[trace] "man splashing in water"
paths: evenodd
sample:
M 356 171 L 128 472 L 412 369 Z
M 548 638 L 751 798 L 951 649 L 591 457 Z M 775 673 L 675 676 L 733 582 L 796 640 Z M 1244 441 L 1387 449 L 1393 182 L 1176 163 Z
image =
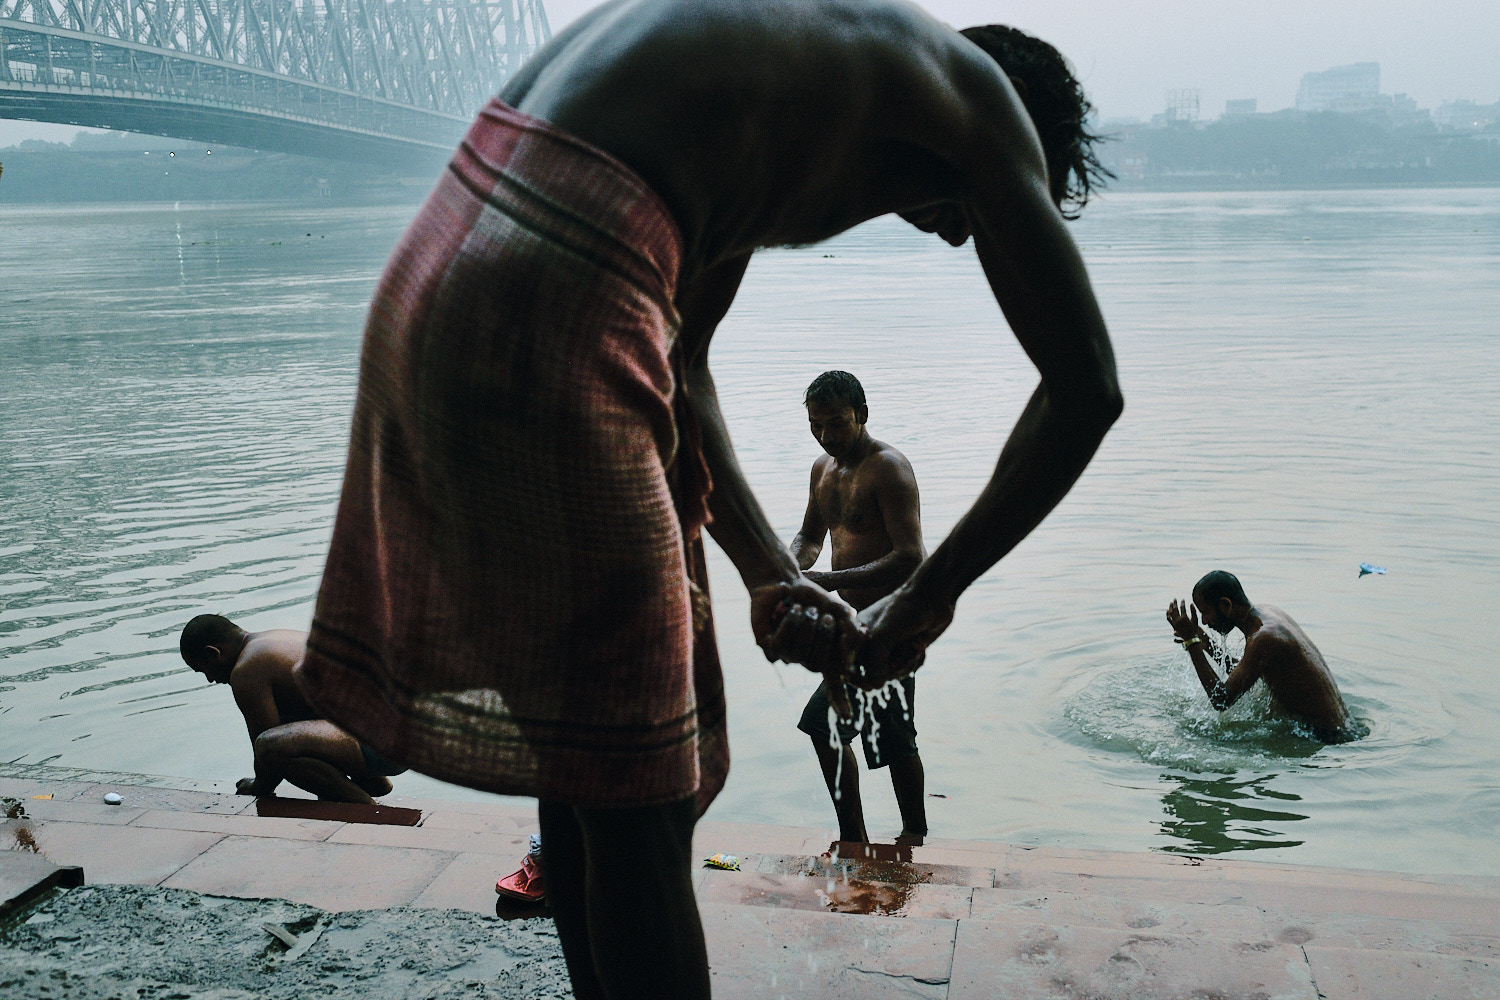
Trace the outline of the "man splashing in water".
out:
M 1259 680 L 1264 680 L 1276 704 L 1324 743 L 1348 742 L 1362 735 L 1353 722 L 1321 653 L 1288 613 L 1269 605 L 1252 605 L 1235 575 L 1217 570 L 1203 576 L 1194 587 L 1192 603 L 1173 601 L 1165 614 L 1178 640 L 1189 654 L 1198 677 L 1213 707 L 1221 712 L 1229 708 Z M 1208 658 L 1209 639 L 1199 623 L 1225 635 L 1237 627 L 1245 636 L 1244 654 L 1221 681 Z

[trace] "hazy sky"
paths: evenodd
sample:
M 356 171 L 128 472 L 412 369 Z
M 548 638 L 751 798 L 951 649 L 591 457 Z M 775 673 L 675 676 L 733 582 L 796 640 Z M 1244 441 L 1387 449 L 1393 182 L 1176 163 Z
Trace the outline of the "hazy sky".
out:
M 1104 117 L 1148 117 L 1164 108 L 1164 92 L 1173 88 L 1199 88 L 1203 117 L 1219 116 L 1226 99 L 1256 97 L 1263 112 L 1292 105 L 1302 73 L 1360 61 L 1380 62 L 1382 93 L 1408 93 L 1423 108 L 1462 97 L 1490 104 L 1500 98 L 1500 0 L 1432 0 L 1424 4 L 1383 0 L 1173 0 L 928 0 L 923 6 L 954 27 L 991 22 L 1009 23 L 1049 40 L 1070 58 Z M 0 147 L 27 138 L 68 139 L 75 128 L 0 121 Z M 596 4 L 591 0 L 545 0 L 551 26 L 556 31 Z

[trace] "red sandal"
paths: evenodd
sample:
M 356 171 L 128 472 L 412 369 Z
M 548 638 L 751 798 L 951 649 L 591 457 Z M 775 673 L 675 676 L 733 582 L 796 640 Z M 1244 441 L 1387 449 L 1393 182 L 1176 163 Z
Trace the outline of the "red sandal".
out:
M 545 898 L 545 883 L 539 863 L 541 850 L 539 836 L 532 834 L 530 849 L 521 862 L 521 867 L 516 871 L 497 880 L 495 888 L 498 894 L 513 899 L 530 903 L 541 903 Z

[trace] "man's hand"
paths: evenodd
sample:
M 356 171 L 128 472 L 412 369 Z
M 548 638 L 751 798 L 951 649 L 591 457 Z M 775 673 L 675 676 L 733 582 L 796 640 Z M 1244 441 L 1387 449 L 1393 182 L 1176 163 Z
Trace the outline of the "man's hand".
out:
M 850 682 L 865 689 L 879 688 L 891 680 L 908 676 L 923 664 L 927 647 L 942 634 L 952 622 L 955 608 L 951 603 L 926 601 L 917 597 L 914 592 L 902 587 L 869 607 L 860 616 L 860 624 L 867 628 L 868 636 L 858 655 L 860 665 L 850 677 Z
M 865 637 L 854 611 L 847 603 L 802 576 L 792 583 L 763 586 L 751 590 L 751 622 L 753 635 L 768 660 L 802 664 L 810 671 L 841 676 L 853 662 L 854 653 Z M 843 692 L 839 684 L 837 695 Z
M 1175 634 L 1180 641 L 1186 641 L 1196 638 L 1207 644 L 1208 638 L 1200 624 L 1196 607 L 1189 602 L 1173 600 L 1166 612 L 1166 617 Z

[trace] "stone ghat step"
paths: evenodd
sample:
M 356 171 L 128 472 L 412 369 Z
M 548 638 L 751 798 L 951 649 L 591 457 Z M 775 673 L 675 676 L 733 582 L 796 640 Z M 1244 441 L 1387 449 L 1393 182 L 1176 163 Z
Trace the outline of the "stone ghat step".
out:
M 1320 947 L 1365 948 L 1466 956 L 1500 962 L 1500 897 L 1491 880 L 1424 879 L 1391 874 L 1274 867 L 1125 861 L 1143 856 L 1119 855 L 1114 870 L 1101 872 L 1085 851 L 1059 855 L 1048 852 L 1026 856 L 1032 863 L 1025 870 L 866 859 L 837 860 L 829 856 L 745 855 L 739 871 L 704 870 L 698 883 L 701 903 L 918 920 L 967 920 L 1016 925 L 1086 927 L 1148 935 L 1231 938 L 1250 947 L 1258 942 Z
M 1237 1000 L 1488 1000 L 1500 996 L 1500 962 L 1490 957 L 1423 948 L 1389 948 L 1334 941 L 1298 943 L 1227 930 L 1219 925 L 1177 931 L 1050 923 L 1037 919 L 889 920 L 762 907 L 705 903 L 701 909 L 708 934 L 715 1000 L 815 998 L 819 1000 L 1065 1000 L 1186 1000 L 1191 997 Z

